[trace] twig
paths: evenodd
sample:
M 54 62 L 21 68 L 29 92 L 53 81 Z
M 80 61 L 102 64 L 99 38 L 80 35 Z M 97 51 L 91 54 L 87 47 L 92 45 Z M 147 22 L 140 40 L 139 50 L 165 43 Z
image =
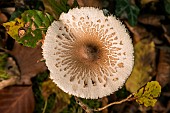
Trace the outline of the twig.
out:
M 18 77 L 16 76 L 12 76 L 12 77 L 6 80 L 1 81 L 0 84 L 0 89 L 2 89 L 8 86 L 10 86 L 16 84 L 17 80 L 18 82 Z
M 133 93 L 126 98 L 120 101 L 114 102 L 111 103 L 101 108 L 92 109 L 87 105 L 82 102 L 78 97 L 75 97 L 76 103 L 80 105 L 85 111 L 87 113 L 93 113 L 93 111 L 97 112 L 95 111 L 101 111 L 111 106 L 116 104 L 120 104 L 127 101 L 131 101 L 137 98 L 131 96 L 134 96 L 135 93 Z
M 5 52 L 9 54 L 10 52 L 10 51 L 1 47 L 0 46 L 0 51 Z
M 37 63 L 41 62 L 45 62 L 45 60 L 46 59 L 42 58 L 38 60 L 37 59 Z
M 135 94 L 133 93 L 126 98 L 120 101 L 114 102 L 111 103 L 101 108 L 93 109 L 93 111 L 101 111 L 111 106 L 116 104 L 120 104 L 127 101 L 131 101 L 135 98 L 130 98 Z
M 85 104 L 77 97 L 75 97 L 76 103 L 80 105 L 85 111 L 87 113 L 93 113 L 93 111 L 89 106 Z

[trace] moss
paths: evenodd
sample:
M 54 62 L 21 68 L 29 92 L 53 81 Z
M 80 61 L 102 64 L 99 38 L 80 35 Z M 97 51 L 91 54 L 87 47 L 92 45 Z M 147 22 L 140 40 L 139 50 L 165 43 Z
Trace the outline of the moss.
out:
M 35 77 L 32 79 L 33 85 L 33 89 L 35 100 L 35 108 L 34 113 L 42 113 L 45 105 L 45 100 L 43 96 L 42 95 L 42 85 L 43 81 L 45 81 L 48 77 L 49 73 L 48 72 L 44 72 L 44 73 L 39 74 Z M 51 113 L 53 107 L 55 102 L 55 99 L 56 95 L 55 94 L 51 94 L 48 98 L 47 103 L 46 110 L 45 108 L 45 113 Z
M 64 109 L 61 113 L 84 113 L 84 110 L 77 104 L 75 98 L 74 100 L 74 96 L 72 96 L 70 100 L 70 104 L 67 106 L 68 107 Z M 90 108 L 97 108 L 101 106 L 101 102 L 100 101 L 96 99 L 97 100 L 85 99 L 81 99 L 83 103 L 87 104 Z M 96 113 L 98 113 L 97 111 Z

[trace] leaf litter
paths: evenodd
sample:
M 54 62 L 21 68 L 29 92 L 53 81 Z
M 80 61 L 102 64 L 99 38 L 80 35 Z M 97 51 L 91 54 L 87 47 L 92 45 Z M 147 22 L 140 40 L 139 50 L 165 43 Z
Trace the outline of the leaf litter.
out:
M 115 2 L 123 3 L 126 2 L 126 5 L 120 4 L 121 8 L 127 6 L 127 1 L 129 6 L 121 15 L 121 20 L 125 22 L 129 31 L 132 36 L 134 42 L 134 46 L 138 49 L 136 53 L 139 56 L 135 62 L 135 64 L 138 70 L 135 77 L 133 77 L 133 71 L 132 76 L 133 79 L 126 81 L 135 85 L 128 85 L 133 88 L 126 88 L 127 92 L 131 91 L 132 92 L 136 91 L 147 83 L 147 81 L 153 80 L 157 80 L 162 87 L 163 87 L 162 92 L 156 103 L 154 107 L 147 108 L 140 105 L 134 102 L 127 102 L 120 105 L 116 105 L 109 108 L 107 112 L 113 112 L 118 113 L 125 112 L 129 113 L 133 112 L 134 113 L 145 112 L 147 113 L 151 111 L 154 112 L 159 112 L 168 113 L 170 110 L 170 102 L 168 99 L 170 96 L 170 89 L 169 91 L 170 83 L 170 74 L 169 70 L 170 62 L 169 55 L 170 55 L 169 51 L 170 43 L 169 39 L 170 35 L 169 30 L 169 26 L 168 22 L 170 18 L 169 15 L 169 0 L 162 1 L 154 0 L 143 0 L 137 1 L 131 0 L 122 0 L 120 1 L 115 0 L 111 1 L 106 1 L 109 3 L 104 6 L 112 13 L 115 14 L 116 5 Z M 43 62 L 37 62 L 42 58 L 41 53 L 40 45 L 38 46 L 34 43 L 37 46 L 34 48 L 24 47 L 23 45 L 15 42 L 13 46 L 4 40 L 11 38 L 4 34 L 4 28 L 0 27 L 0 47 L 4 47 L 6 44 L 7 48 L 11 46 L 14 48 L 8 52 L 14 59 L 19 69 L 20 74 L 19 77 L 22 82 L 16 83 L 20 86 L 24 88 L 20 95 L 26 95 L 22 97 L 29 97 L 24 91 L 32 95 L 31 90 L 24 85 L 31 85 L 35 83 L 32 83 L 31 79 L 38 75 L 37 74 L 46 70 L 47 69 Z M 71 97 L 70 103 L 63 111 L 67 110 L 68 111 L 76 111 L 83 112 L 80 107 L 76 106 Z M 93 3 L 98 3 L 97 0 L 90 1 L 78 0 L 79 6 L 90 6 L 95 5 Z M 111 102 L 114 100 L 121 100 L 114 94 L 109 97 L 107 97 L 109 102 Z M 16 101 L 17 99 L 21 106 L 21 100 L 14 96 L 15 94 L 6 95 L 4 98 L 6 97 L 8 98 L 13 97 Z M 54 9 L 50 10 L 46 10 L 50 14 L 55 15 L 52 17 L 56 18 L 61 12 L 57 13 L 52 11 Z M 44 93 L 49 91 L 53 93 L 53 90 L 49 88 L 47 85 L 43 85 L 44 89 L 43 91 Z M 14 88 L 13 92 L 18 91 L 16 87 L 12 86 L 13 87 L 7 87 L 0 91 L 6 90 L 10 90 L 10 88 Z M 25 36 L 25 29 L 20 29 L 20 36 Z M 1 105 L 8 106 L 9 102 L 0 100 L 0 103 L 3 102 Z M 35 30 L 36 26 L 32 23 L 31 30 Z M 0 7 L 3 4 L 8 5 L 3 0 L 0 3 Z M 68 0 L 69 1 L 72 6 L 74 0 Z M 134 79 L 138 79 L 138 83 L 134 83 Z M 13 106 L 11 109 L 17 108 L 17 106 Z M 103 5 L 101 1 L 99 7 L 100 7 Z M 1 14 L 5 14 L 2 9 Z M 45 5 L 50 7 L 49 3 Z M 18 33 L 15 30 L 13 34 Z M 44 79 L 48 84 L 48 80 Z M 35 104 L 33 100 L 31 104 Z M 53 83 L 49 82 L 50 86 Z M 139 13 L 138 7 L 141 11 Z M 160 6 L 157 4 L 163 4 Z M 2 20 L 6 22 L 6 19 Z M 49 95 L 44 97 L 46 98 L 50 95 Z M 34 109 L 33 107 L 29 110 Z M 67 3 L 66 1 L 62 3 Z M 69 7 L 61 6 L 67 8 Z M 5 108 L 1 106 L 0 108 Z M 64 10 L 67 11 L 68 9 Z M 8 17 L 7 15 L 4 16 Z

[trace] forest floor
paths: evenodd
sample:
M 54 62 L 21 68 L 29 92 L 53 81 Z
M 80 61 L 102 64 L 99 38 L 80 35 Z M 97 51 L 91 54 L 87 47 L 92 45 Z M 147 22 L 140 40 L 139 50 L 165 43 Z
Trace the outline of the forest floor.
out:
M 134 48 L 135 64 L 131 75 L 127 81 L 124 87 L 112 95 L 96 100 L 80 99 L 91 108 L 96 108 L 104 106 L 112 102 L 121 100 L 145 85 L 148 81 L 158 81 L 162 88 L 161 93 L 154 107 L 147 107 L 140 105 L 135 101 L 126 102 L 116 105 L 111 106 L 100 112 L 103 113 L 170 113 L 170 0 L 100 0 L 79 0 L 73 5 L 74 0 L 63 0 L 66 6 L 66 10 L 70 6 L 90 6 L 102 8 L 109 12 L 108 15 L 116 15 L 126 26 L 133 41 Z M 82 107 L 77 104 L 75 98 L 65 93 L 55 85 L 49 77 L 49 72 L 44 62 L 41 61 L 42 57 L 42 51 L 40 46 L 36 46 L 35 48 L 27 47 L 22 44 L 20 44 L 8 34 L 3 24 L 4 23 L 14 20 L 16 17 L 20 17 L 23 12 L 27 10 L 34 10 L 46 11 L 53 15 L 54 12 L 46 9 L 49 4 L 43 0 L 1 0 L 0 3 L 0 112 L 3 113 L 56 113 L 60 112 L 65 113 L 83 113 L 85 112 Z M 58 18 L 55 14 L 54 19 Z M 65 8 L 62 3 L 61 7 Z M 56 2 L 60 5 L 61 2 Z

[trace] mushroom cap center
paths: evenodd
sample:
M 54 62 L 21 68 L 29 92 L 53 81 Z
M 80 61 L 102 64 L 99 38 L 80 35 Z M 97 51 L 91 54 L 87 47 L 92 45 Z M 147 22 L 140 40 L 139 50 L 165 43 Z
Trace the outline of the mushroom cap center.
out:
M 83 52 L 82 57 L 85 57 L 83 58 L 90 61 L 94 61 L 98 59 L 99 59 L 100 54 L 99 56 L 100 53 L 100 49 L 97 45 L 93 44 L 87 44 L 83 47 L 81 48 L 83 48 L 82 52 L 82 54 Z
M 103 64 L 104 60 L 107 60 L 106 53 L 107 52 L 104 48 L 104 44 L 101 42 L 99 38 L 98 39 L 95 35 L 91 35 L 85 38 L 83 38 L 77 39 L 73 45 L 73 47 L 74 47 L 72 52 L 73 56 L 72 54 L 74 60 L 78 62 L 76 63 L 80 62 L 79 63 L 87 68 L 93 67 L 99 64 Z

